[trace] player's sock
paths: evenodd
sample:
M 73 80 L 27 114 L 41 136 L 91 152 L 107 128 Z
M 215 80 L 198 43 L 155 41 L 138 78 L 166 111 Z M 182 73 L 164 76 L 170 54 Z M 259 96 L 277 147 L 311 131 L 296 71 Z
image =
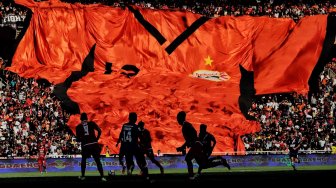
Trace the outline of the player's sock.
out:
M 134 169 L 134 165 L 131 165 L 127 170 L 127 175 L 130 176 L 131 176 Z
M 131 165 L 130 170 L 131 176 L 134 169 L 134 165 Z
M 202 170 L 204 169 L 200 166 L 199 165 L 198 172 L 199 176 L 200 175 Z
M 161 167 L 160 170 L 161 175 L 165 174 L 164 173 L 164 169 L 165 168 Z
M 190 159 L 189 161 L 188 159 L 187 164 L 189 178 L 192 178 L 194 175 L 193 169 L 193 165 Z
M 125 174 L 126 170 L 126 166 L 124 164 L 122 167 L 122 174 Z
M 297 170 L 295 165 L 296 164 L 292 162 L 291 164 L 295 172 Z

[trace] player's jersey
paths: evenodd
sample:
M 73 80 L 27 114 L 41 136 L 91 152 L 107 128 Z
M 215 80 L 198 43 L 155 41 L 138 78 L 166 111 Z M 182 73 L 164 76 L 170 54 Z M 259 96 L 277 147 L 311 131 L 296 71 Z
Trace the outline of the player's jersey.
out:
M 299 146 L 301 142 L 299 138 L 297 137 L 293 139 L 291 137 L 288 141 L 287 144 L 290 152 L 296 152 L 300 149 L 299 148 L 296 150 L 293 149 Z
M 120 139 L 122 144 L 126 146 L 136 146 L 138 143 L 138 130 L 136 124 L 127 123 L 125 124 L 124 124 L 120 133 L 119 138 Z
M 184 138 L 188 147 L 191 147 L 197 140 L 197 133 L 194 127 L 189 122 L 185 121 L 183 124 L 182 131 Z
M 199 138 L 201 142 L 203 145 L 203 149 L 207 152 L 212 151 L 211 142 L 216 142 L 215 137 L 211 134 L 207 132 L 203 135 L 200 134 Z
M 98 140 L 96 134 L 95 135 L 95 130 L 97 130 L 99 135 L 99 132 L 101 132 L 101 131 L 97 124 L 91 121 L 84 124 L 79 124 L 76 128 L 76 136 L 79 142 L 81 142 L 82 146 L 89 144 L 97 143 Z
M 152 148 L 151 144 L 152 138 L 151 140 L 150 132 L 146 129 L 140 130 L 139 128 L 139 135 L 140 145 L 142 149 L 147 149 L 145 150 Z
M 38 157 L 41 158 L 45 158 L 46 154 L 46 148 L 42 147 L 44 148 L 39 148 L 38 153 Z

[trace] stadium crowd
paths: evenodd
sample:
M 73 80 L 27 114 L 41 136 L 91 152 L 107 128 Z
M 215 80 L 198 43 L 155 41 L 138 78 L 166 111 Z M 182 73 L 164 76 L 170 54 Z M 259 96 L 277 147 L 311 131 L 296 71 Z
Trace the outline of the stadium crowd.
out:
M 1 66 L 0 79 L 0 157 L 31 157 L 36 155 L 40 144 L 46 145 L 49 150 L 49 156 L 59 157 L 60 156 L 80 153 L 80 145 L 76 142 L 73 134 L 66 125 L 69 115 L 62 110 L 60 102 L 52 95 L 53 85 L 31 79 L 25 79 L 5 70 Z M 336 72 L 336 58 L 325 67 L 320 77 L 320 92 L 309 96 L 292 94 L 270 95 L 258 97 L 253 104 L 250 113 L 259 119 L 261 123 L 262 131 L 251 135 L 245 135 L 243 139 L 247 151 L 283 151 L 287 150 L 286 140 L 290 131 L 296 130 L 303 142 L 301 150 L 321 150 L 330 151 L 332 146 L 336 146 L 335 116 L 336 112 L 336 77 L 329 72 Z M 207 16 L 214 17 L 225 15 L 232 15 L 236 16 L 245 15 L 279 17 L 287 17 L 297 20 L 305 16 L 320 14 L 328 14 L 336 5 L 336 1 L 308 0 L 295 1 L 287 0 L 274 1 L 214 0 L 209 1 L 191 0 L 182 1 L 176 0 L 152 0 L 140 1 L 134 0 L 130 1 L 124 0 L 113 1 L 107 0 L 61 0 L 65 2 L 100 3 L 122 7 L 128 4 L 134 4 L 141 7 L 153 9 L 167 9 L 184 10 L 202 14 Z M 26 15 L 26 10 L 13 5 L 12 0 L 2 0 L 0 4 L 0 20 L 8 14 Z M 1 65 L 5 65 L 4 60 L 0 59 Z
M 247 151 L 283 151 L 287 149 L 287 145 L 286 141 L 289 136 L 291 131 L 297 132 L 299 137 L 302 141 L 301 150 L 323 150 L 327 152 L 331 152 L 332 146 L 336 146 L 336 133 L 335 126 L 336 104 L 336 78 L 333 71 L 336 69 L 336 57 L 325 68 L 323 72 L 320 75 L 319 86 L 320 92 L 312 94 L 310 97 L 306 96 L 294 94 L 271 95 L 258 97 L 253 104 L 250 113 L 260 120 L 262 131 L 255 134 L 244 136 L 245 147 Z
M 135 5 L 144 8 L 157 9 L 183 10 L 204 15 L 210 17 L 227 16 L 225 15 L 236 16 L 246 15 L 257 16 L 266 16 L 278 18 L 291 18 L 296 21 L 305 16 L 321 14 L 327 14 L 332 11 L 336 11 L 336 0 L 302 0 L 298 1 L 286 0 L 211 0 L 207 1 L 197 0 L 142 0 L 61 0 L 62 2 L 89 4 L 99 3 L 111 6 L 120 7 L 124 7 L 127 5 Z M 13 0 L 3 0 L 0 4 L 0 21 L 7 14 L 25 15 L 27 11 L 21 7 L 17 6 L 13 6 Z M 39 2 L 44 0 L 35 0 Z
M 18 76 L 18 75 L 2 69 L 0 75 L 0 142 L 0 157 L 23 157 L 28 158 L 36 156 L 39 146 L 43 146 L 49 149 L 49 156 L 55 157 L 72 154 L 80 153 L 80 148 L 75 140 L 72 132 L 68 128 L 65 123 L 69 116 L 62 111 L 60 102 L 52 94 L 54 85 L 48 85 L 43 82 L 39 82 L 33 79 L 25 79 Z
M 78 2 L 85 4 L 99 3 L 112 6 L 123 7 L 126 5 L 135 5 L 144 8 L 157 9 L 183 10 L 204 15 L 210 17 L 227 16 L 225 15 L 236 16 L 246 15 L 257 16 L 266 16 L 278 18 L 291 18 L 296 21 L 305 16 L 321 14 L 327 14 L 336 9 L 336 4 L 335 0 L 325 1 L 327 0 L 302 0 L 298 1 L 288 0 L 211 0 L 207 1 L 199 0 L 186 0 L 182 1 L 176 0 L 113 0 L 115 1 L 107 0 L 62 0 L 62 1 L 71 3 Z

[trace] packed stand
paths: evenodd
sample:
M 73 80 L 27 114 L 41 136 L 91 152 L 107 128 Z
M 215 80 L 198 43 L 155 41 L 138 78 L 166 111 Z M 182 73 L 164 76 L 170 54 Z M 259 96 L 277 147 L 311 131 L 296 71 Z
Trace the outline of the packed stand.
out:
M 266 16 L 278 18 L 291 18 L 296 21 L 305 16 L 327 14 L 331 11 L 336 11 L 336 4 L 335 0 L 326 1 L 324 0 L 304 0 L 300 1 L 286 0 L 267 0 L 269 1 L 261 0 L 252 1 L 240 0 L 213 0 L 209 1 L 199 0 L 188 0 L 184 1 L 176 0 L 126 0 L 119 0 L 115 1 L 107 0 L 61 0 L 64 2 L 68 2 L 72 3 L 79 2 L 85 4 L 99 3 L 119 7 L 125 7 L 125 5 L 135 5 L 144 8 L 157 9 L 183 10 L 204 15 L 209 17 L 228 16 L 239 16 L 243 15 L 260 16 Z
M 254 102 L 250 113 L 259 119 L 262 131 L 255 134 L 244 136 L 243 139 L 247 151 L 287 151 L 287 145 L 286 141 L 289 137 L 291 132 L 297 132 L 299 137 L 302 141 L 301 150 L 322 150 L 326 152 L 331 152 L 333 146 L 336 146 L 335 120 L 336 110 L 336 77 L 332 74 L 327 74 L 331 70 L 335 70 L 336 66 L 336 59 L 333 59 L 333 62 L 329 63 L 321 74 L 320 76 L 319 83 L 320 92 L 313 94 L 310 97 L 294 94 L 271 95 L 259 97 Z
M 48 155 L 51 157 L 62 157 L 67 155 L 80 154 L 80 148 L 75 139 L 74 135 L 65 123 L 70 116 L 62 112 L 60 101 L 53 96 L 52 92 L 54 86 L 42 82 L 39 84 L 36 80 L 20 78 L 18 75 L 2 69 L 0 76 L 0 122 L 0 157 L 10 158 L 15 157 L 19 157 L 30 158 L 35 157 L 38 151 L 38 147 L 42 144 L 48 149 Z
M 243 0 L 212 0 L 208 1 L 200 0 L 184 0 L 186 1 L 178 0 L 60 0 L 63 2 L 89 4 L 94 4 L 98 3 L 123 8 L 127 5 L 135 5 L 139 7 L 153 9 L 164 9 L 188 11 L 204 15 L 209 17 L 228 16 L 240 16 L 244 15 L 259 16 L 266 16 L 278 18 L 291 18 L 296 21 L 305 16 L 326 14 L 336 11 L 336 0 L 303 0 L 299 1 L 285 0 L 249 0 L 251 1 Z M 4 0 L 0 2 L 0 22 L 7 22 L 14 18 L 3 19 L 9 14 L 19 15 L 15 19 L 22 22 L 28 10 L 18 5 L 13 6 L 13 0 Z M 44 0 L 35 0 L 39 2 Z

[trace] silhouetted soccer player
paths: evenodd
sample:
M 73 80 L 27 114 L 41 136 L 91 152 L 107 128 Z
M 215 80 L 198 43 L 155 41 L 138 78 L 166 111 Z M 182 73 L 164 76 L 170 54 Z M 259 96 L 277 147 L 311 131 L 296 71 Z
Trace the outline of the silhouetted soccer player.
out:
M 201 124 L 200 126 L 200 130 L 199 137 L 200 140 L 203 145 L 203 150 L 207 157 L 210 157 L 216 144 L 216 140 L 214 136 L 210 133 L 207 132 L 207 126 L 205 124 Z
M 42 175 L 43 172 L 47 173 L 46 167 L 47 163 L 46 165 L 46 160 L 47 150 L 45 146 L 41 145 L 40 147 L 39 145 L 38 156 L 38 162 L 39 170 Z
M 149 180 L 147 164 L 143 153 L 141 152 L 138 141 L 139 141 L 139 135 L 138 128 L 136 124 L 137 118 L 137 114 L 133 112 L 132 111 L 129 115 L 129 122 L 124 124 L 120 133 L 119 138 L 121 141 L 124 148 L 126 160 L 127 174 L 131 176 L 131 171 L 134 167 L 133 155 L 134 157 L 135 155 L 137 163 L 142 172 L 142 175 L 146 177 L 147 180 Z
M 226 167 L 230 170 L 231 168 L 230 166 L 225 159 L 219 156 L 210 158 L 214 148 L 216 144 L 216 140 L 214 136 L 210 133 L 206 131 L 207 127 L 205 124 L 201 124 L 200 127 L 200 129 L 199 138 L 203 146 L 203 152 L 207 159 L 208 160 L 201 164 L 203 165 L 199 165 L 198 173 L 200 174 L 203 168 L 204 169 L 209 168 L 217 166 L 222 165 Z
M 192 125 L 192 124 L 186 121 L 186 114 L 184 111 L 180 111 L 177 115 L 177 119 L 178 123 L 182 126 L 182 131 L 185 142 L 183 145 L 175 149 L 179 152 L 185 153 L 186 147 L 190 148 L 185 158 L 187 164 L 188 170 L 189 178 L 192 179 L 194 174 L 193 169 L 192 159 L 196 158 L 196 156 L 198 156 L 202 155 L 202 146 L 197 137 L 197 133 L 195 129 Z
M 164 170 L 161 164 L 155 159 L 154 154 L 151 143 L 152 141 L 150 134 L 150 132 L 146 129 L 144 127 L 144 122 L 140 121 L 138 124 L 139 129 L 140 147 L 140 148 L 145 155 L 146 153 L 146 155 L 154 164 L 160 168 L 161 175 L 162 174 L 164 174 Z
M 183 110 L 177 114 L 177 120 L 180 125 L 182 125 L 182 131 L 185 141 L 185 142 L 182 146 L 177 148 L 177 151 L 181 152 L 185 152 L 186 146 L 190 148 L 185 158 L 188 168 L 189 179 L 193 180 L 194 179 L 198 177 L 203 169 L 214 167 L 221 165 L 227 164 L 225 159 L 221 158 L 222 157 L 217 157 L 209 159 L 207 155 L 203 151 L 203 145 L 199 140 L 197 136 L 197 133 L 193 126 L 188 122 L 186 120 L 186 114 Z M 198 173 L 194 176 L 193 170 L 192 159 L 195 159 L 199 166 Z
M 97 165 L 98 170 L 100 174 L 102 182 L 107 180 L 104 177 L 103 168 L 100 159 L 100 154 L 101 148 L 98 143 L 98 141 L 101 135 L 101 130 L 98 126 L 97 124 L 92 121 L 88 121 L 88 118 L 86 113 L 82 113 L 80 118 L 81 122 L 76 128 L 76 137 L 78 142 L 81 142 L 82 153 L 81 168 L 81 175 L 79 179 L 83 180 L 85 179 L 86 159 L 92 156 L 94 159 Z M 96 138 L 95 131 L 99 132 Z
M 298 154 L 298 152 L 301 146 L 301 142 L 300 138 L 295 135 L 297 133 L 295 132 L 291 132 L 289 140 L 288 139 L 287 143 L 289 150 L 289 155 L 291 162 L 291 164 L 294 170 L 296 171 L 295 163 L 299 163 Z

